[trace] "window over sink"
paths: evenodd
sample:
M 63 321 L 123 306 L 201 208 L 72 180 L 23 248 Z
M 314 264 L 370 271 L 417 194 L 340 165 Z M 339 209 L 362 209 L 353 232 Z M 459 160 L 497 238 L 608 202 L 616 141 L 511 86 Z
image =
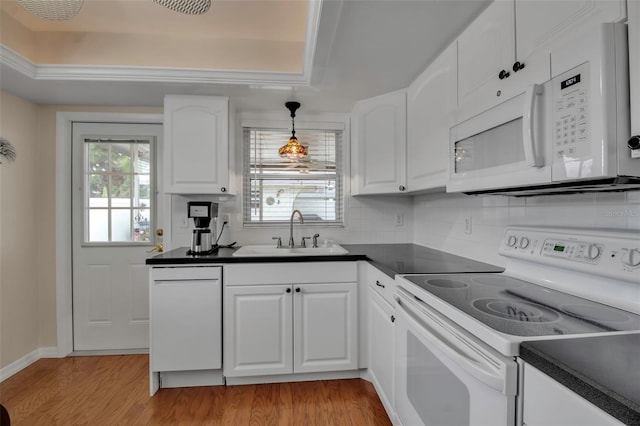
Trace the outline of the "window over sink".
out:
M 344 174 L 342 170 L 342 148 L 343 130 L 321 125 L 319 129 L 296 129 L 296 135 L 301 144 L 308 147 L 308 157 L 301 159 L 292 160 L 279 157 L 278 149 L 287 142 L 292 133 L 287 129 L 243 126 L 244 159 L 243 206 L 244 225 L 284 224 L 289 222 L 291 213 L 295 209 L 301 210 L 306 224 L 343 225 L 343 202 Z

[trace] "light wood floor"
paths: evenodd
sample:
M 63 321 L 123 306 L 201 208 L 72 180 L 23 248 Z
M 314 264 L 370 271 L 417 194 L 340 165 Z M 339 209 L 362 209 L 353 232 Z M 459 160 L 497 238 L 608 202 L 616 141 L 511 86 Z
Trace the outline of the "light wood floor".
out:
M 222 425 L 303 425 L 387 425 L 391 424 L 371 384 L 361 379 L 257 385 L 162 389 L 153 397 L 149 396 L 148 355 L 101 356 L 70 357 L 62 359 L 41 359 L 0 384 L 0 401 L 9 411 L 12 425 Z

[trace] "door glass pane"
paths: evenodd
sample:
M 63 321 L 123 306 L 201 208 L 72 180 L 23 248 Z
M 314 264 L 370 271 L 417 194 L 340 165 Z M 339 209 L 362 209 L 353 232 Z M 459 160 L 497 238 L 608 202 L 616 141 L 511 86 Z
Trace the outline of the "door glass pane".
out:
M 462 381 L 454 374 L 411 332 L 407 330 L 407 395 L 412 405 L 426 426 L 462 426 L 469 425 L 470 419 L 470 398 L 468 389 Z
M 132 168 L 131 159 L 131 143 L 111 143 L 111 171 L 115 173 L 130 173 Z
M 112 174 L 111 177 L 112 207 L 131 207 L 131 176 L 129 175 Z
M 108 145 L 97 143 L 88 143 L 88 170 L 91 172 L 109 172 L 109 165 L 108 161 L 109 155 L 109 149 Z
M 147 209 L 134 210 L 134 233 L 133 237 L 134 241 L 145 242 L 151 241 L 150 228 L 150 211 L 151 210 Z
M 152 235 L 150 231 L 153 227 L 152 219 L 154 187 L 152 168 L 152 147 L 151 140 L 137 139 L 133 140 L 125 139 L 119 140 L 110 138 L 100 139 L 86 137 L 85 142 L 85 180 L 86 186 L 85 209 L 89 209 L 87 216 L 85 242 L 153 243 Z
M 131 209 L 114 209 L 111 213 L 111 220 L 112 230 L 111 241 L 132 241 L 131 228 Z
M 519 162 L 525 160 L 523 141 L 522 117 L 459 141 L 455 142 L 455 173 L 462 173 Z
M 109 241 L 108 209 L 90 209 L 88 216 L 89 225 L 88 228 L 88 240 L 94 242 L 102 242 Z
M 108 175 L 101 174 L 103 175 L 91 174 L 93 175 L 89 175 L 89 189 L 88 193 L 89 201 L 89 207 L 108 207 L 109 191 L 109 179 Z

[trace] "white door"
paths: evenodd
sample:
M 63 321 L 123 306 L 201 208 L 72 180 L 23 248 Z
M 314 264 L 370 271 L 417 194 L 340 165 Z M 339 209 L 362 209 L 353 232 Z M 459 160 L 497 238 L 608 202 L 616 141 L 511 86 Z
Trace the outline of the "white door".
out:
M 147 253 L 155 244 L 156 216 L 156 176 L 155 157 L 162 135 L 162 125 L 154 124 L 74 123 L 72 130 L 72 228 L 73 270 L 73 316 L 74 350 L 119 350 L 147 348 L 149 332 L 148 268 L 145 264 Z

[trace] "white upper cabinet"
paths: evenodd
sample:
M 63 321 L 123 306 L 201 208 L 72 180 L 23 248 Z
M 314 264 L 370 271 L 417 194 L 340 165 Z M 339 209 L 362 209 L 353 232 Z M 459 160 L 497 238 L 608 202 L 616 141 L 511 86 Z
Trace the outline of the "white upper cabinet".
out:
M 459 60 L 458 68 L 459 84 L 458 98 L 460 110 L 456 117 L 457 121 L 461 121 L 523 92 L 529 85 L 542 83 L 550 79 L 550 53 L 556 41 L 604 22 L 617 22 L 626 18 L 625 0 L 495 0 L 458 38 Z
M 529 58 L 542 48 L 546 52 L 551 51 L 549 47 L 555 41 L 579 30 L 595 26 L 599 23 L 622 21 L 626 16 L 626 9 L 624 0 L 531 0 L 516 0 L 515 5 L 516 35 L 516 48 L 517 59 L 528 64 Z
M 164 144 L 164 192 L 183 194 L 221 194 L 228 193 L 229 182 L 228 97 L 167 95 L 164 102 L 164 129 L 165 133 Z
M 405 193 L 406 186 L 406 92 L 402 90 L 361 101 L 357 103 L 352 114 L 352 175 L 353 179 L 352 194 L 382 194 Z
M 487 108 L 503 99 L 504 83 L 508 80 L 507 73 L 511 74 L 515 56 L 515 35 L 514 6 L 513 1 L 498 0 L 493 3 L 474 21 L 465 30 L 458 39 L 458 98 L 459 106 L 465 110 L 464 117 L 469 117 Z M 499 79 L 502 72 L 503 79 Z
M 411 192 L 429 190 L 444 187 L 448 177 L 448 157 L 449 133 L 451 114 L 457 107 L 457 43 L 453 42 L 407 89 L 407 190 Z
M 640 1 L 628 1 L 628 28 L 629 50 L 630 54 L 629 59 L 631 100 L 631 135 L 639 138 L 628 141 L 634 146 L 635 143 L 640 143 Z

